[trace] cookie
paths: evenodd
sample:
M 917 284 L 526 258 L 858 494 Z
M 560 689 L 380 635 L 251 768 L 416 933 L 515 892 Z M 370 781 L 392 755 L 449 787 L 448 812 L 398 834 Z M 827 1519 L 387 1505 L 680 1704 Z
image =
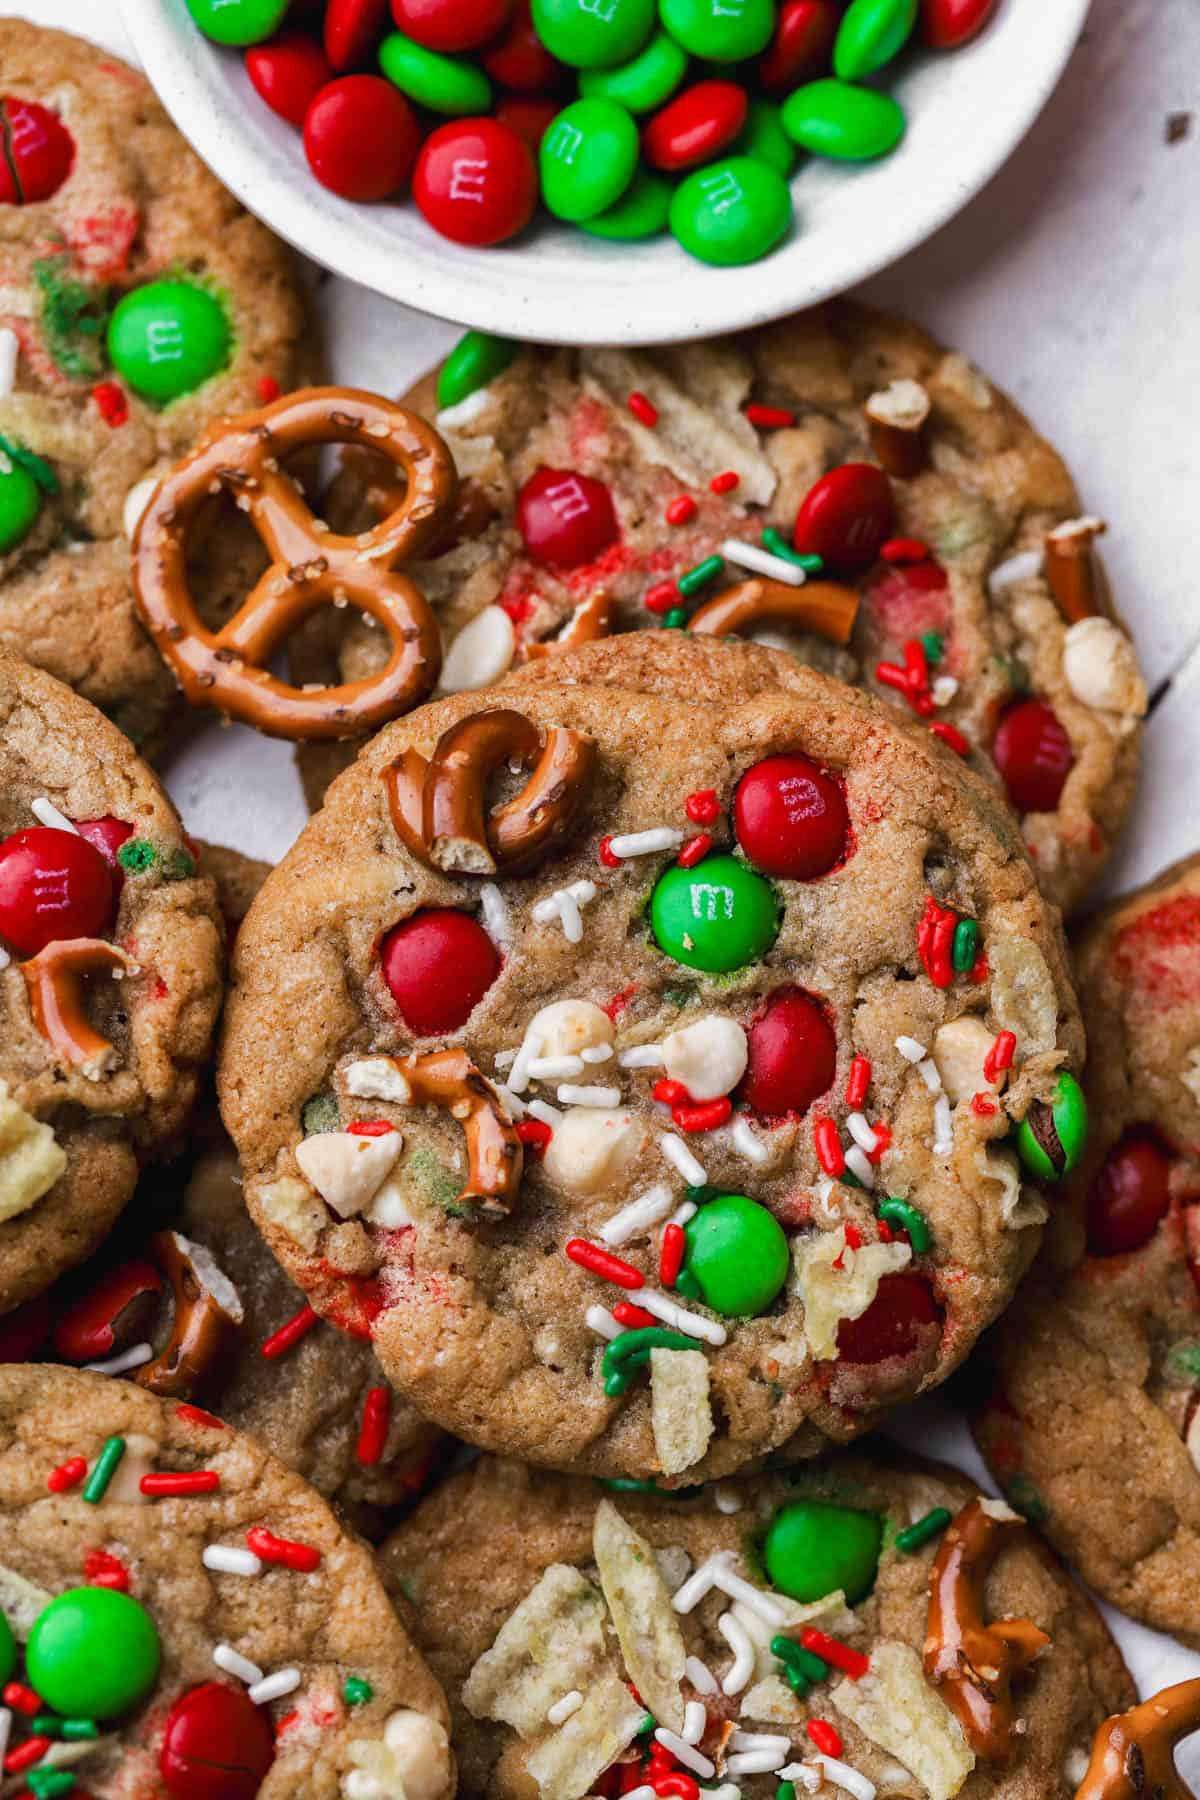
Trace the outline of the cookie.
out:
M 163 1402 L 127 1383 L 60 1368 L 0 1367 L 0 1663 L 31 1704 L 13 1699 L 8 1768 L 32 1769 L 40 1742 L 44 1768 L 69 1767 L 97 1800 L 122 1797 L 286 1800 L 449 1800 L 455 1787 L 444 1697 L 388 1601 L 369 1551 L 342 1528 L 324 1501 L 256 1442 L 192 1407 Z M 62 1727 L 63 1718 L 92 1722 L 87 1734 Z
M 1006 1303 L 1035 1249 L 1046 1204 L 1022 1178 L 1012 1135 L 1037 1123 L 1064 1162 L 1077 1154 L 1079 1026 L 1053 910 L 1040 897 L 1010 816 L 983 781 L 884 706 L 800 667 L 789 692 L 772 686 L 746 702 L 679 704 L 609 688 L 539 686 L 441 701 L 385 728 L 338 783 L 254 904 L 236 943 L 219 1081 L 223 1117 L 241 1158 L 248 1209 L 286 1270 L 324 1317 L 371 1340 L 387 1377 L 423 1414 L 474 1443 L 539 1462 L 680 1485 L 735 1470 L 796 1439 L 807 1453 L 865 1430 L 886 1408 L 940 1383 Z
M 1145 692 L 1131 644 L 1114 617 L 1091 544 L 1101 522 L 1084 518 L 1067 468 L 1010 401 L 958 353 L 945 350 L 914 325 L 844 301 L 737 338 L 644 352 L 520 348 L 487 386 L 471 388 L 455 358 L 406 397 L 439 421 L 464 479 L 460 541 L 412 572 L 440 614 L 449 645 L 443 683 L 449 690 L 495 680 L 511 662 L 598 634 L 689 621 L 693 631 L 764 634 L 805 661 L 862 686 L 945 735 L 1012 798 L 1046 894 L 1070 910 L 1096 879 L 1132 801 Z M 334 659 L 348 676 L 373 668 L 381 652 L 358 622 L 315 622 L 299 665 L 305 678 L 328 680 Z M 341 476 L 325 509 L 342 526 L 362 527 L 385 503 L 391 487 L 362 457 Z M 301 755 L 313 793 L 337 761 L 320 749 Z M 767 592 L 714 603 L 767 571 Z M 806 584 L 789 554 L 821 558 Z
M 196 848 L 204 873 L 215 882 L 218 901 L 229 939 L 233 938 L 272 866 L 268 862 L 250 857 L 230 847 L 216 845 L 203 840 L 196 840 Z
M 303 380 L 315 366 L 298 274 L 289 251 L 225 191 L 184 142 L 140 73 L 79 39 L 11 18 L 0 20 L 0 125 L 5 149 L 0 181 L 0 641 L 75 687 L 117 722 L 136 743 L 155 739 L 175 686 L 135 615 L 129 581 L 129 538 L 152 484 L 215 416 L 246 411 Z M 224 519 L 206 552 L 201 591 L 216 610 L 249 587 L 261 559 L 250 534 L 227 533 Z
M 1079 945 L 1076 965 L 1091 1054 L 1085 1082 L 1095 1128 L 1086 1155 L 1067 1188 L 1039 1264 L 998 1331 L 993 1346 L 996 1386 L 975 1425 L 980 1447 L 1013 1504 L 1031 1516 L 1101 1595 L 1135 1617 L 1200 1648 L 1195 1599 L 1200 1576 L 1200 1343 L 1195 1302 L 1200 1276 L 1200 880 L 1200 858 L 1192 858 L 1111 907 L 1092 924 Z
M 985 1498 L 957 1471 L 878 1452 L 840 1456 L 672 1498 L 569 1477 L 550 1477 L 486 1458 L 430 1495 L 380 1552 L 385 1575 L 408 1603 L 413 1632 L 449 1696 L 464 1800 L 579 1800 L 580 1795 L 693 1794 L 700 1790 L 751 1800 L 829 1791 L 930 1800 L 1070 1800 L 1104 1714 L 1129 1703 L 1133 1687 L 1098 1613 L 1005 1504 Z M 990 1657 L 988 1678 L 971 1672 L 963 1641 Z M 657 1785 L 673 1769 L 677 1785 Z
M 97 1248 L 132 1193 L 139 1165 L 166 1150 L 186 1122 L 207 1059 L 222 993 L 222 934 L 213 884 L 198 874 L 177 816 L 156 779 L 116 728 L 62 684 L 0 649 L 0 1133 L 0 1314 L 38 1293 Z

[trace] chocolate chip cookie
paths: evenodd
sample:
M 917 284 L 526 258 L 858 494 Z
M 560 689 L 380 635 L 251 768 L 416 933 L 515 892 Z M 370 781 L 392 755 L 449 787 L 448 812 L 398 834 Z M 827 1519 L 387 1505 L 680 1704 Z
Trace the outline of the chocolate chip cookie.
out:
M 1054 912 L 1040 897 L 1012 818 L 986 783 L 887 706 L 799 666 L 790 684 L 742 701 L 675 701 L 603 687 L 538 685 L 428 705 L 383 730 L 344 777 L 254 903 L 236 944 L 219 1083 L 223 1116 L 241 1157 L 249 1210 L 288 1273 L 324 1317 L 371 1340 L 388 1379 L 427 1416 L 479 1445 L 555 1465 L 682 1485 L 739 1468 L 798 1438 L 805 1452 L 861 1432 L 889 1406 L 938 1384 L 1007 1302 L 1037 1243 L 1048 1186 L 1079 1155 L 1081 1035 Z

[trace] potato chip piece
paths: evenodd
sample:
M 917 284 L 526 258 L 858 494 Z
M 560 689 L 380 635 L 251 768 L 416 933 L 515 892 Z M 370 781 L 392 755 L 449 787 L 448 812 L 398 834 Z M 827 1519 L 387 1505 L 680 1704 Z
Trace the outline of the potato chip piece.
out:
M 510 1725 L 524 1737 L 540 1736 L 545 1731 L 547 1710 L 572 1687 L 584 1691 L 611 1663 L 605 1629 L 605 1602 L 600 1590 L 575 1567 L 553 1563 L 504 1623 L 492 1645 L 474 1664 L 463 1687 L 463 1702 L 474 1717 L 496 1719 Z
M 986 1179 L 999 1183 L 1001 1187 L 1000 1208 L 1003 1223 L 1007 1228 L 1016 1230 L 1044 1222 L 1048 1215 L 1048 1208 L 1036 1190 L 1022 1186 L 1018 1159 L 1013 1153 L 990 1141 L 980 1147 L 975 1156 L 975 1166 Z
M 924 1676 L 920 1655 L 907 1644 L 886 1640 L 871 1647 L 871 1669 L 858 1681 L 843 1680 L 831 1693 L 832 1704 L 870 1740 L 902 1763 L 924 1786 L 931 1800 L 950 1800 L 959 1793 L 975 1765 L 975 1759 L 953 1714 Z
M 315 1251 L 322 1231 L 329 1222 L 329 1215 L 322 1201 L 306 1183 L 294 1177 L 284 1176 L 258 1189 L 257 1197 L 265 1215 L 310 1254 Z
M 10 1097 L 7 1084 L 0 1080 L 0 1220 L 12 1218 L 31 1207 L 50 1190 L 67 1168 L 67 1158 L 50 1125 L 35 1118 Z
M 709 1394 L 709 1366 L 704 1352 L 655 1349 L 650 1352 L 651 1420 L 656 1452 L 662 1473 L 671 1477 L 699 1463 L 706 1452 L 714 1430 Z
M 769 1623 L 742 1601 L 734 1601 L 730 1609 L 749 1636 L 755 1650 L 755 1677 L 761 1681 L 778 1673 L 778 1660 L 769 1649 L 772 1639 L 783 1631 L 796 1636 L 796 1627 L 812 1625 L 840 1639 L 852 1636 L 862 1628 L 856 1616 L 846 1605 L 842 1591 L 838 1590 L 812 1603 L 799 1603 L 773 1589 L 769 1596 L 783 1616 L 781 1623 Z M 749 1572 L 743 1567 L 737 1571 L 749 1579 Z
M 685 1705 L 680 1691 L 687 1653 L 677 1619 L 653 1549 L 607 1499 L 597 1507 L 593 1535 L 593 1547 L 603 1592 L 619 1641 L 627 1675 L 656 1720 L 673 1730 L 682 1730 Z
M 906 1243 L 868 1243 L 855 1250 L 848 1246 L 843 1228 L 810 1238 L 793 1249 L 793 1281 L 805 1307 L 804 1333 L 814 1360 L 834 1360 L 838 1357 L 837 1333 L 840 1320 L 859 1318 L 871 1304 L 883 1276 L 903 1268 L 912 1258 L 911 1246 Z
M 805 1709 L 781 1677 L 777 1675 L 769 1675 L 752 1686 L 742 1697 L 739 1712 L 740 1719 L 791 1726 L 802 1723 L 806 1716 Z
M 1053 1050 L 1057 1044 L 1058 999 L 1051 971 L 1037 946 L 1027 940 L 1011 936 L 989 937 L 986 948 L 991 980 L 990 985 L 992 1009 L 1001 1027 L 1013 1032 L 1017 1039 L 1015 1058 L 1017 1066 L 1032 1056 Z
M 636 1736 L 646 1710 L 635 1701 L 615 1671 L 607 1670 L 584 1689 L 584 1703 L 569 1719 L 528 1753 L 525 1768 L 537 1783 L 540 1800 L 578 1800 L 591 1792 L 594 1783 Z
M 52 1594 L 5 1565 L 0 1564 L 0 1611 L 7 1620 L 18 1641 L 26 1641 L 36 1619 L 53 1598 Z

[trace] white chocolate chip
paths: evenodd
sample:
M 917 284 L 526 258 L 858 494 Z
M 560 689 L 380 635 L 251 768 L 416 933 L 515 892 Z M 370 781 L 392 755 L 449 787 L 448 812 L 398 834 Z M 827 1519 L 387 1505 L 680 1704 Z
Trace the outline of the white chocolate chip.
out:
M 562 1116 L 546 1149 L 543 1166 L 548 1179 L 557 1186 L 582 1194 L 595 1194 L 614 1184 L 641 1151 L 646 1139 L 646 1128 L 632 1113 L 585 1107 L 570 1110 Z
M 260 1188 L 257 1193 L 258 1202 L 267 1218 L 309 1254 L 315 1251 L 322 1230 L 328 1222 L 328 1215 L 320 1199 L 306 1183 L 291 1176 L 285 1176 Z
M 439 683 L 439 691 L 448 694 L 482 688 L 498 680 L 511 666 L 515 654 L 516 642 L 513 620 L 501 606 L 492 604 L 487 606 L 454 638 L 446 654 Z
M 302 1141 L 296 1148 L 296 1160 L 302 1172 L 329 1206 L 343 1219 L 359 1213 L 371 1200 L 399 1157 L 403 1141 L 402 1134 L 395 1130 L 373 1137 L 338 1131 L 317 1134 Z
M 384 1057 L 363 1058 L 347 1066 L 343 1073 L 342 1084 L 346 1093 L 354 1097 L 382 1100 L 406 1106 L 411 1102 L 411 1089 L 407 1080 L 391 1059 Z
M 539 1056 L 550 1058 L 580 1056 L 585 1049 L 612 1046 L 614 1033 L 612 1022 L 599 1006 L 581 999 L 567 999 L 545 1006 L 536 1013 L 527 1028 L 526 1039 L 535 1034 L 542 1041 Z
M 1100 617 L 1089 617 L 1072 624 L 1064 636 L 1062 670 L 1075 697 L 1085 705 L 1131 718 L 1144 716 L 1147 706 L 1147 692 L 1138 667 L 1135 651 L 1128 637 L 1108 620 Z
M 735 1020 L 719 1015 L 711 1014 L 667 1035 L 662 1044 L 664 1064 L 669 1078 L 682 1082 L 694 1100 L 707 1101 L 726 1095 L 738 1084 L 747 1067 L 748 1051 L 745 1031 Z
M 994 1036 L 979 1017 L 964 1015 L 945 1024 L 938 1029 L 933 1042 L 932 1055 L 944 1089 L 952 1104 L 956 1105 L 981 1091 L 996 1092 L 999 1084 L 985 1080 L 983 1069 L 984 1061 L 994 1042 Z
M 449 1741 L 443 1725 L 412 1709 L 402 1708 L 391 1714 L 384 1727 L 383 1740 L 353 1740 L 349 1746 L 349 1755 L 356 1768 L 342 1779 L 342 1790 L 347 1800 L 436 1800 L 449 1791 L 451 1772 Z
M 135 484 L 127 492 L 124 503 L 122 516 L 124 534 L 131 543 L 141 519 L 158 484 L 159 477 L 151 474 Z

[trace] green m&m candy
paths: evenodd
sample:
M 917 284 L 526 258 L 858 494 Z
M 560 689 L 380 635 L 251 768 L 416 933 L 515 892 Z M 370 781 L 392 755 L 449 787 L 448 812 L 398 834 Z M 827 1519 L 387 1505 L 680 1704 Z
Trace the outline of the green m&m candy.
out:
M 762 1205 L 741 1195 L 723 1195 L 702 1208 L 685 1226 L 686 1265 L 705 1303 L 724 1317 L 755 1317 L 771 1306 L 786 1281 L 790 1260 L 788 1240 L 774 1216 Z
M 672 198 L 669 220 L 671 231 L 681 245 L 698 260 L 718 266 L 739 266 L 758 260 L 775 247 L 787 233 L 792 219 L 791 195 L 787 183 L 774 167 L 749 155 L 737 155 L 698 169 L 686 177 Z
M 39 488 L 29 471 L 4 450 L 0 448 L 0 555 L 14 547 L 29 533 L 38 518 L 41 507 L 41 496 Z
M 16 1667 L 17 1653 L 14 1635 L 8 1620 L 4 1614 L 0 1612 L 0 1686 L 10 1680 Z
M 790 1598 L 808 1604 L 840 1589 L 851 1607 L 867 1595 L 874 1584 L 882 1543 L 882 1520 L 878 1515 L 819 1501 L 799 1500 L 786 1503 L 772 1518 L 763 1546 L 763 1563 L 771 1583 Z
M 666 229 L 673 191 L 672 184 L 656 172 L 640 167 L 627 190 L 615 204 L 594 218 L 580 222 L 582 230 L 591 235 L 617 241 L 633 241 L 648 238 Z
M 733 63 L 755 56 L 766 47 L 775 29 L 776 11 L 774 0 L 660 0 L 660 17 L 667 31 L 688 52 L 707 61 L 719 63 Z
M 225 46 L 242 47 L 258 43 L 274 34 L 287 12 L 290 0 L 185 0 L 193 21 L 206 37 Z
M 551 54 L 576 69 L 611 68 L 628 62 L 639 52 L 653 33 L 655 16 L 655 0 L 532 0 L 532 19 L 538 39 Z
M 687 68 L 688 58 L 683 49 L 663 31 L 657 32 L 632 60 L 611 69 L 585 70 L 579 77 L 580 92 L 586 97 L 608 98 L 635 113 L 653 110 L 667 100 L 682 80 Z
M 905 133 L 905 117 L 897 102 L 888 95 L 827 77 L 797 88 L 782 105 L 781 120 L 787 135 L 804 150 L 835 160 L 861 161 L 879 158 L 894 150 Z
M 765 163 L 786 180 L 794 170 L 797 158 L 796 148 L 783 130 L 779 106 L 768 100 L 758 98 L 750 102 L 746 122 L 740 135 L 732 147 L 734 154 Z
M 470 60 L 429 49 L 401 33 L 393 32 L 384 39 L 379 51 L 379 63 L 383 73 L 393 84 L 414 101 L 432 111 L 457 116 L 471 116 L 485 113 L 491 105 L 492 89 L 487 75 Z
M 628 188 L 637 166 L 639 150 L 638 131 L 630 114 L 611 100 L 597 98 L 576 100 L 557 115 L 543 137 L 539 151 L 542 194 L 545 205 L 555 216 L 573 223 L 593 218 L 614 204 Z
M 109 320 L 107 339 L 109 360 L 131 389 L 143 399 L 164 405 L 194 391 L 228 364 L 233 341 L 228 320 L 220 302 L 204 288 L 181 280 L 160 280 L 132 290 L 118 303 Z
M 1077 1166 L 1087 1140 L 1088 1114 L 1086 1099 L 1077 1080 L 1065 1071 L 1059 1074 L 1054 1101 L 1050 1106 L 1036 1101 L 1018 1127 L 1017 1148 L 1025 1169 L 1036 1178 L 1055 1183 Z
M 156 1683 L 161 1657 L 160 1639 L 154 1623 L 141 1604 L 118 1590 L 85 1586 L 64 1592 L 43 1609 L 33 1625 L 25 1652 L 29 1683 L 51 1710 L 68 1717 L 108 1720 L 126 1712 L 144 1700 Z
M 509 340 L 479 330 L 468 330 L 444 361 L 438 376 L 436 397 L 439 409 L 447 409 L 460 403 L 473 393 L 485 387 L 511 363 L 517 352 L 517 345 Z
M 690 870 L 674 865 L 662 873 L 651 897 L 650 916 L 654 938 L 666 955 L 686 966 L 710 972 L 724 972 L 742 967 L 766 953 L 779 931 L 779 906 L 770 883 L 729 854 L 708 857 Z
M 857 81 L 881 68 L 898 54 L 912 33 L 917 18 L 918 0 L 853 0 L 840 24 L 835 42 L 833 59 L 835 74 L 844 81 Z

